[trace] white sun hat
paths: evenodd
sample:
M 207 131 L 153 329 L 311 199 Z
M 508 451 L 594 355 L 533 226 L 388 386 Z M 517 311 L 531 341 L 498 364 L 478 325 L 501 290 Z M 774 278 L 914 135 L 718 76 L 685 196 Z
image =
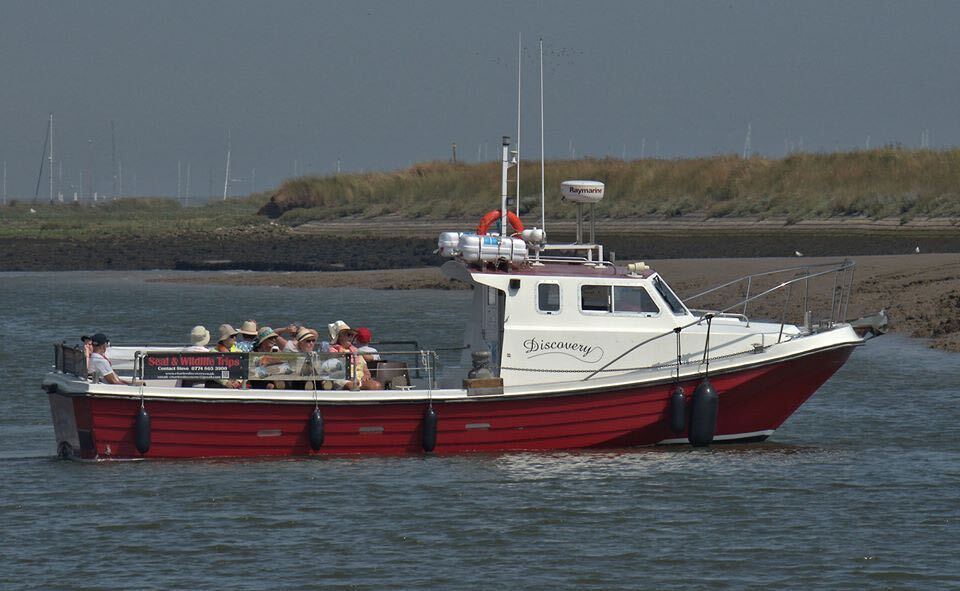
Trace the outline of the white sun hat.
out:
M 328 324 L 329 333 L 330 333 L 332 341 L 336 342 L 339 333 L 345 330 L 352 330 L 343 320 L 339 320 L 332 323 Z
M 210 340 L 210 333 L 204 326 L 198 325 L 193 328 L 190 334 L 191 344 L 197 346 L 204 346 L 208 344 Z

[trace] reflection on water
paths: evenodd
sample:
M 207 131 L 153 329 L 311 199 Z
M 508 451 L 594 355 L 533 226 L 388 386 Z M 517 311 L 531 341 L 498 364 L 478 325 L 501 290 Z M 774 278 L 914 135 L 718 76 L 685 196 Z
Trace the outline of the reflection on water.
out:
M 320 328 L 335 318 L 370 327 L 379 339 L 417 339 L 426 347 L 458 346 L 467 292 L 384 292 L 337 289 L 216 288 L 143 283 L 144 274 L 17 274 L 0 275 L 0 326 L 7 345 L 0 353 L 0 515 L 5 531 L 0 588 L 234 588 L 241 589 L 465 587 L 703 589 L 757 587 L 876 588 L 957 588 L 957 572 L 948 558 L 960 553 L 960 432 L 956 412 L 959 358 L 896 336 L 885 336 L 856 351 L 848 364 L 767 442 L 700 449 L 678 446 L 623 450 L 366 458 L 349 457 L 278 460 L 217 460 L 80 464 L 56 460 L 47 401 L 38 384 L 52 357 L 50 343 L 103 329 L 116 342 L 157 341 L 184 342 L 192 325 L 235 324 L 252 317 L 274 324 L 298 319 Z

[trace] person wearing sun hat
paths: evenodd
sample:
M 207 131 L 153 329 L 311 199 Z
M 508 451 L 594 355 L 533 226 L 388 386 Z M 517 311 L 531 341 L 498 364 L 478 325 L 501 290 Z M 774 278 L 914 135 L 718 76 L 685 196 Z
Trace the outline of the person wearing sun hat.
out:
M 288 339 L 282 350 L 288 352 L 303 352 L 308 353 L 313 351 L 319 335 L 317 331 L 304 327 L 300 327 L 294 338 Z M 305 349 L 304 344 L 309 343 L 309 351 Z
M 237 348 L 240 352 L 250 352 L 254 350 L 254 346 L 258 331 L 258 327 L 255 320 L 247 320 L 242 323 L 241 327 L 238 331 L 238 336 L 236 344 Z
M 329 348 L 330 353 L 350 353 L 353 370 L 353 379 L 345 385 L 345 389 L 382 390 L 383 386 L 380 382 L 372 378 L 363 355 L 358 353 L 358 349 L 354 344 L 357 335 L 356 331 L 352 330 L 344 321 L 340 320 L 328 325 L 328 329 L 333 340 Z
M 240 333 L 229 324 L 221 324 L 218 329 L 219 335 L 216 351 L 225 353 L 232 352 L 238 352 L 240 351 L 236 343 L 236 337 Z
M 184 352 L 207 352 L 210 350 L 207 347 L 210 341 L 210 333 L 203 325 L 196 325 L 191 331 L 190 335 L 191 345 L 183 349 Z
M 280 350 L 279 342 L 280 336 L 270 327 L 266 326 L 259 329 L 255 343 L 255 351 L 260 352 L 279 352 Z

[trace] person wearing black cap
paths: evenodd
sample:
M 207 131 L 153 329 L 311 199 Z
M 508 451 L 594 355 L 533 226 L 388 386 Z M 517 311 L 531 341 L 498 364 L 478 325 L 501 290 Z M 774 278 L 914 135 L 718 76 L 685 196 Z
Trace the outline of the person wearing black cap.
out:
M 94 382 L 105 382 L 109 384 L 120 385 L 140 385 L 135 381 L 129 381 L 123 380 L 117 376 L 112 367 L 111 362 L 107 359 L 105 355 L 109 340 L 105 334 L 101 333 L 97 333 L 91 337 L 91 344 L 93 348 L 90 358 L 88 369 L 94 376 Z

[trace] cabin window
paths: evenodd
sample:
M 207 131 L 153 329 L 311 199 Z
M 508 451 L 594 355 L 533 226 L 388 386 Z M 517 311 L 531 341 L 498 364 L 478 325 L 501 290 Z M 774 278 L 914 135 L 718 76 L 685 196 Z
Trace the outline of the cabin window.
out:
M 687 312 L 681 301 L 660 277 L 656 276 L 653 280 L 654 287 L 662 297 L 675 315 L 685 315 Z
M 645 288 L 641 287 L 618 286 L 614 288 L 614 311 L 617 313 L 630 313 L 659 314 L 660 310 Z
M 612 312 L 612 308 L 611 287 L 604 285 L 583 285 L 581 288 L 581 311 L 588 311 Z
M 537 299 L 539 311 L 546 313 L 558 313 L 560 309 L 560 287 L 558 284 L 542 283 L 538 285 Z

